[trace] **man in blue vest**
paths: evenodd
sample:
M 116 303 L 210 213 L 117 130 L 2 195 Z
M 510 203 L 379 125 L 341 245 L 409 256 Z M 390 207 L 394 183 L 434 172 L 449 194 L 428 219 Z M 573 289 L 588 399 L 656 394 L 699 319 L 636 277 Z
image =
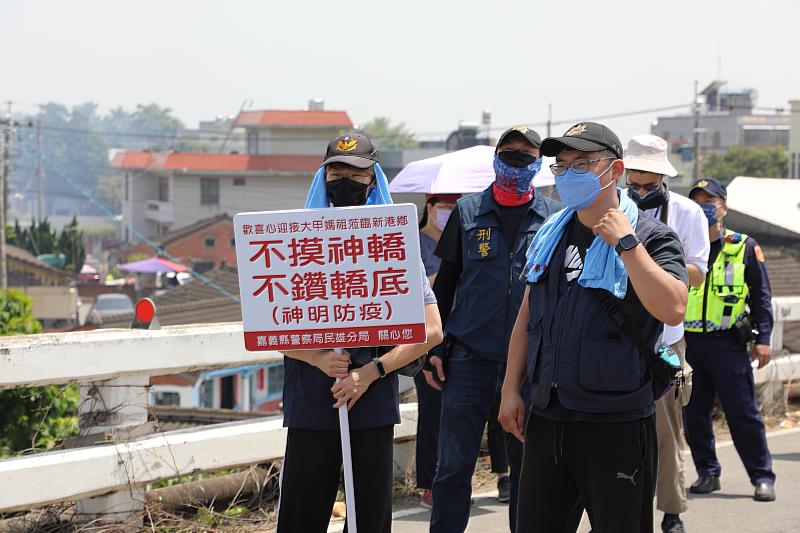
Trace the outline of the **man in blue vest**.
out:
M 575 531 L 584 507 L 596 532 L 631 533 L 652 532 L 657 458 L 654 387 L 644 352 L 660 346 L 664 323 L 677 326 L 683 319 L 687 297 L 688 277 L 680 240 L 671 228 L 641 212 L 633 201 L 614 186 L 624 172 L 621 143 L 612 131 L 599 123 L 584 122 L 571 127 L 562 137 L 549 138 L 542 142 L 542 155 L 557 157 L 552 168 L 559 194 L 567 208 L 552 216 L 537 234 L 529 250 L 525 273 L 528 284 L 511 339 L 499 418 L 504 427 L 525 444 L 519 491 L 517 533 Z M 526 424 L 525 404 L 518 390 L 527 374 L 531 388 L 531 412 Z
M 690 488 L 691 493 L 706 494 L 720 489 L 721 467 L 716 455 L 711 415 L 715 396 L 720 398 L 736 449 L 755 488 L 754 498 L 757 502 L 775 500 L 774 475 L 763 422 L 756 402 L 751 360 L 758 360 L 760 369 L 771 360 L 770 336 L 773 324 L 770 287 L 763 253 L 757 242 L 751 237 L 725 229 L 722 221 L 727 214 L 726 189 L 714 178 L 704 178 L 697 181 L 690 191 L 690 198 L 699 204 L 708 218 L 711 247 L 705 284 L 690 290 L 685 325 L 688 363 L 693 367 L 693 389 L 691 399 L 684 411 L 686 436 L 699 478 Z M 747 349 L 749 342 L 752 346 L 750 355 Z
M 438 461 L 433 487 L 433 505 L 430 532 L 463 532 L 468 524 L 472 478 L 484 431 L 493 404 L 498 397 L 505 370 L 505 361 L 510 333 L 524 293 L 524 282 L 519 279 L 525 263 L 525 253 L 535 233 L 547 217 L 560 207 L 557 203 L 534 193 L 533 180 L 541 165 L 539 150 L 541 139 L 535 131 L 525 126 L 516 126 L 503 133 L 498 141 L 494 163 L 496 179 L 485 191 L 459 200 L 443 232 L 436 251 L 442 262 L 434 286 L 446 335 L 444 354 L 430 356 L 425 378 L 432 386 L 443 389 Z M 511 470 L 510 528 L 514 530 L 521 446 L 506 434 L 507 454 Z

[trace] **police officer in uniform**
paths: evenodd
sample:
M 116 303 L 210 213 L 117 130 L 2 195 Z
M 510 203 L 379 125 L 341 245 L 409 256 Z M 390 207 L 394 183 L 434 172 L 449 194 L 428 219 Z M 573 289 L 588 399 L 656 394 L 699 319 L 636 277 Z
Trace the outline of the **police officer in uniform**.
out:
M 688 362 L 693 368 L 693 389 L 691 399 L 684 412 L 686 436 L 699 478 L 690 488 L 690 493 L 706 494 L 720 489 L 721 467 L 716 455 L 711 414 L 716 394 L 725 412 L 736 449 L 755 488 L 754 500 L 759 501 L 773 501 L 775 477 L 762 419 L 756 400 L 751 360 L 758 360 L 760 368 L 769 363 L 771 356 L 769 341 L 773 323 L 770 288 L 763 251 L 752 237 L 726 229 L 722 223 L 727 211 L 725 187 L 713 178 L 702 178 L 693 185 L 689 197 L 701 206 L 708 220 L 711 245 L 707 275 L 704 285 L 690 290 L 685 323 Z M 748 344 L 753 345 L 749 355 Z
M 425 376 L 432 385 L 443 389 L 438 461 L 433 487 L 433 507 L 430 532 L 463 532 L 467 527 L 470 506 L 471 482 L 483 435 L 493 404 L 499 397 L 504 375 L 508 341 L 524 292 L 524 283 L 520 278 L 525 262 L 527 249 L 535 233 L 547 217 L 561 207 L 557 203 L 534 193 L 533 180 L 541 165 L 539 150 L 541 138 L 535 131 L 525 126 L 516 126 L 503 133 L 498 141 L 494 163 L 496 178 L 493 184 L 484 191 L 459 200 L 442 234 L 437 250 L 442 262 L 434 287 L 446 335 L 444 354 L 430 356 Z M 516 521 L 516 486 L 521 458 L 521 444 L 506 433 L 507 456 L 511 469 L 511 481 L 509 517 L 512 532 Z

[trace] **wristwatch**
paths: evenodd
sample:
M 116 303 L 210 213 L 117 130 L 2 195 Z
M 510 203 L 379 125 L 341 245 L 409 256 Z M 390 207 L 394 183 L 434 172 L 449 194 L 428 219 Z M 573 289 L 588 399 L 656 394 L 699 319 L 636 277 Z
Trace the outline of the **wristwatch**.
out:
M 640 242 L 637 237 L 633 234 L 629 234 L 622 237 L 619 241 L 615 248 L 616 253 L 619 255 L 628 250 L 635 248 Z
M 372 361 L 376 366 L 379 373 L 380 378 L 385 378 L 386 374 L 384 367 L 379 357 L 375 357 Z

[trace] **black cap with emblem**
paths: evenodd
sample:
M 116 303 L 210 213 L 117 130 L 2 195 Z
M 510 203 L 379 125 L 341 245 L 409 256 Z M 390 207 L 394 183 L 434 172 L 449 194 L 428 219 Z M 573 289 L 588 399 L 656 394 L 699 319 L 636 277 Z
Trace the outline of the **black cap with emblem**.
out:
M 583 122 L 570 127 L 562 137 L 548 137 L 541 143 L 541 152 L 543 156 L 554 157 L 565 149 L 573 149 L 588 152 L 610 150 L 617 158 L 622 159 L 622 148 L 618 137 L 606 126 L 592 122 Z
M 500 136 L 496 145 L 496 151 L 510 136 L 512 137 L 515 135 L 522 137 L 534 147 L 539 148 L 542 142 L 539 134 L 534 130 L 524 125 L 517 125 L 507 130 Z
M 379 161 L 379 151 L 373 144 L 372 140 L 367 135 L 359 133 L 347 133 L 338 136 L 331 141 L 327 148 L 323 165 L 327 165 L 331 163 L 344 163 L 359 168 L 369 168 Z

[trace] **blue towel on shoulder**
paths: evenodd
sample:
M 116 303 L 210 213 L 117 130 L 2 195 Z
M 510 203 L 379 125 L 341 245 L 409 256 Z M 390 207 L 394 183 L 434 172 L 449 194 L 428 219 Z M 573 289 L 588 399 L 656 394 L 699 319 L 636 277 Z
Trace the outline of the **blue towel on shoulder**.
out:
M 329 199 L 327 194 L 325 180 L 325 166 L 321 166 L 314 177 L 305 203 L 305 208 L 326 208 L 331 207 Z M 373 167 L 375 173 L 376 185 L 371 191 L 367 199 L 366 205 L 384 205 L 393 203 L 389 190 L 388 181 L 379 164 L 375 163 Z
M 619 299 L 624 299 L 627 289 L 628 276 L 621 259 L 612 247 L 596 236 L 587 252 L 584 267 L 578 281 L 580 285 L 586 288 L 602 288 Z M 568 223 L 576 211 L 570 208 L 566 208 L 549 217 L 538 231 L 526 253 L 527 260 L 524 274 L 529 283 L 537 283 L 550 264 L 552 257 Z M 617 189 L 620 200 L 620 209 L 627 217 L 635 231 L 638 221 L 638 206 L 628 196 Z

